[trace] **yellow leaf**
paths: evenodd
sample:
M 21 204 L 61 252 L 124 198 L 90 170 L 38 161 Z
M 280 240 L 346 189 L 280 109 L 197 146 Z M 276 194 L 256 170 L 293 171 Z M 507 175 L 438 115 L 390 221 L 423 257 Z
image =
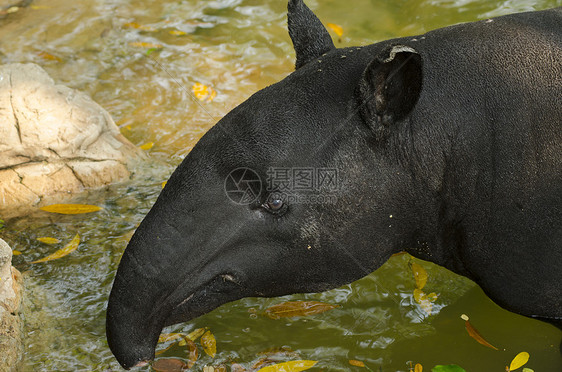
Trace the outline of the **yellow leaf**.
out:
M 135 22 L 129 22 L 131 23 L 127 23 L 122 27 L 138 29 L 144 31 L 152 32 L 156 30 L 152 27 L 139 24 Z
M 262 368 L 257 372 L 298 372 L 306 370 L 312 368 L 318 361 L 304 360 L 299 360 L 297 361 L 292 361 L 276 364 Z
M 133 47 L 145 48 L 149 49 L 156 48 L 154 49 L 159 49 L 163 47 L 162 45 L 148 42 L 130 42 L 129 45 Z
M 195 97 L 201 101 L 205 101 L 210 102 L 215 98 L 217 94 L 215 90 L 212 88 L 200 83 L 195 83 L 192 87 L 193 95 L 194 93 Z
M 198 328 L 191 332 L 186 336 L 182 334 L 183 339 L 179 342 L 178 346 L 185 346 L 186 344 L 186 339 L 190 340 L 195 341 L 204 334 L 207 329 L 205 328 Z
M 73 204 L 55 204 L 46 206 L 40 208 L 41 210 L 52 213 L 65 214 L 81 214 L 95 212 L 101 210 L 102 208 L 98 206 L 93 205 Z
M 290 301 L 271 306 L 265 310 L 265 314 L 272 319 L 278 319 L 284 317 L 306 316 L 309 315 L 317 314 L 336 308 L 337 305 L 314 301 Z
M 15 257 L 16 256 L 23 254 L 21 252 L 17 250 L 13 250 L 12 253 Z
M 38 56 L 46 60 L 49 60 L 58 62 L 62 62 L 62 60 L 61 58 L 48 53 L 43 51 L 37 53 Z
M 145 150 L 150 150 L 154 145 L 154 143 L 152 142 L 148 142 L 140 146 L 140 149 Z
M 189 356 L 187 367 L 189 369 L 193 367 L 196 362 L 198 358 L 198 351 L 197 347 L 193 341 L 188 339 L 187 340 L 187 341 Z
M 169 333 L 167 334 L 162 334 L 159 336 L 158 343 L 162 343 L 179 339 L 183 337 L 183 335 L 179 333 Z
M 341 38 L 343 34 L 343 27 L 337 24 L 329 23 L 327 23 L 326 26 L 332 30 L 339 38 Z
M 519 352 L 521 353 L 517 354 L 510 364 L 509 369 L 509 371 L 512 371 L 521 367 L 528 362 L 530 355 L 526 352 Z
M 57 259 L 65 256 L 76 250 L 80 242 L 80 238 L 79 234 L 75 234 L 77 235 L 65 246 L 61 249 L 50 255 L 42 259 L 31 262 L 33 263 L 37 263 L 49 261 Z
M 164 183 L 163 181 L 161 185 L 162 189 L 166 186 L 167 182 L 168 181 L 164 181 Z
M 426 294 L 421 290 L 417 288 L 413 290 L 413 296 L 415 300 L 420 306 L 422 309 L 428 313 L 428 315 L 431 315 L 432 309 L 432 303 L 435 302 L 438 297 L 439 296 L 435 293 L 431 293 L 428 295 Z
M 168 32 L 172 35 L 177 36 L 182 36 L 187 34 L 186 32 L 178 30 L 171 30 Z
M 201 337 L 201 343 L 206 354 L 207 354 L 213 358 L 216 354 L 216 340 L 213 334 L 209 331 L 206 331 Z
M 49 237 L 41 237 L 36 239 L 37 240 L 43 243 L 48 244 L 55 244 L 60 243 L 60 240 L 55 238 Z
M 414 368 L 414 372 L 423 372 L 423 368 L 421 364 L 417 363 Z
M 482 337 L 480 333 L 475 329 L 469 321 L 469 319 L 465 320 L 465 327 L 469 335 L 479 343 L 495 350 L 499 349 L 492 345 Z
M 349 360 L 349 364 L 354 366 L 361 367 L 365 367 L 365 366 L 364 362 L 357 360 Z
M 411 262 L 411 269 L 415 280 L 416 286 L 417 288 L 421 290 L 425 285 L 427 281 L 428 277 L 428 275 L 425 269 L 420 265 L 415 262 Z

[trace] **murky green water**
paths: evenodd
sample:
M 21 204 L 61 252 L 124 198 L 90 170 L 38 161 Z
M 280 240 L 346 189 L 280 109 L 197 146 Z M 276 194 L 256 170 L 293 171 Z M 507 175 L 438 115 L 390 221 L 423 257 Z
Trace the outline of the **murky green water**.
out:
M 9 221 L 0 235 L 23 254 L 15 258 L 15 264 L 25 275 L 27 285 L 24 371 L 95 371 L 120 370 L 106 345 L 104 329 L 106 302 L 116 267 L 131 231 L 147 212 L 161 189 L 161 184 L 202 135 L 220 117 L 257 90 L 290 74 L 294 57 L 286 29 L 285 1 L 230 0 L 162 1 L 92 0 L 35 0 L 30 6 L 0 19 L 0 63 L 34 62 L 43 66 L 56 81 L 87 92 L 111 113 L 124 135 L 137 145 L 154 142 L 151 164 L 139 169 L 134 181 L 78 196 L 75 200 L 104 206 L 102 211 L 92 215 L 68 217 L 40 213 Z M 558 349 L 561 333 L 553 327 L 502 310 L 488 300 L 471 282 L 434 265 L 422 263 L 430 275 L 425 291 L 440 294 L 430 317 L 412 299 L 414 284 L 406 256 L 395 257 L 375 273 L 351 285 L 322 294 L 289 296 L 281 299 L 246 299 L 222 307 L 192 322 L 173 327 L 167 330 L 187 332 L 198 327 L 209 327 L 216 337 L 218 353 L 214 360 L 207 356 L 201 357 L 194 369 L 201 370 L 204 365 L 240 363 L 248 367 L 260 358 L 257 354 L 267 349 L 288 346 L 302 358 L 319 360 L 316 370 L 335 371 L 360 370 L 347 364 L 349 359 L 359 359 L 376 371 L 408 371 L 408 361 L 423 363 L 425 371 L 437 364 L 459 364 L 469 371 L 502 371 L 518 351 L 527 351 L 532 356 L 528 366 L 539 372 L 562 370 L 562 362 Z M 518 0 L 347 0 L 307 1 L 323 21 L 339 24 L 345 29 L 340 46 L 364 44 L 392 37 L 415 34 L 446 25 L 520 11 L 562 6 L 561 0 L 528 1 Z M 273 304 L 290 299 L 307 298 L 340 305 L 336 310 L 308 318 L 272 320 L 258 314 Z M 78 250 L 65 258 L 42 264 L 29 264 L 56 249 L 34 240 L 41 236 L 53 236 L 67 242 L 78 232 L 83 240 Z M 496 352 L 477 343 L 468 336 L 459 315 L 469 313 L 472 322 L 489 341 L 504 350 Z M 199 82 L 214 88 L 218 96 L 210 103 L 197 103 L 190 95 L 192 84 Z M 160 356 L 188 357 L 184 348 L 175 346 Z M 156 43 L 163 47 L 147 55 L 147 48 L 132 43 Z

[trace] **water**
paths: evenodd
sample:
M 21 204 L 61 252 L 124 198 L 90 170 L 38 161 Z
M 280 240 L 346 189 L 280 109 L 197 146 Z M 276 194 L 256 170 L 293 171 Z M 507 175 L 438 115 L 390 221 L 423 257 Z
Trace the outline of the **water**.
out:
M 75 201 L 100 205 L 105 209 L 93 215 L 60 216 L 41 213 L 10 220 L 0 235 L 23 254 L 14 258 L 15 265 L 26 275 L 25 354 L 21 371 L 97 371 L 120 370 L 105 342 L 105 306 L 115 270 L 130 235 L 157 197 L 162 183 L 202 135 L 218 119 L 257 90 L 283 78 L 293 70 L 294 56 L 286 28 L 286 1 L 228 0 L 203 1 L 37 0 L 31 6 L 0 19 L 0 63 L 33 62 L 42 65 L 57 82 L 85 91 L 110 112 L 125 136 L 138 146 L 153 141 L 150 164 L 138 169 L 135 180 L 75 197 Z M 430 275 L 425 291 L 440 294 L 430 317 L 412 299 L 414 284 L 406 255 L 395 257 L 375 273 L 350 285 L 322 294 L 288 296 L 280 299 L 246 299 L 224 306 L 192 322 L 165 330 L 187 332 L 199 327 L 209 327 L 217 339 L 217 357 L 202 356 L 193 370 L 201 370 L 204 365 L 239 363 L 249 367 L 260 358 L 257 354 L 269 348 L 290 347 L 300 358 L 318 360 L 317 370 L 343 371 L 360 369 L 349 365 L 348 359 L 359 359 L 375 371 L 409 371 L 407 362 L 422 363 L 426 371 L 435 365 L 455 363 L 470 371 L 503 371 L 518 351 L 528 351 L 531 356 L 528 366 L 539 372 L 562 370 L 562 363 L 558 350 L 561 335 L 554 327 L 501 310 L 472 283 L 432 264 L 421 262 Z M 416 34 L 447 25 L 520 11 L 543 9 L 562 5 L 560 0 L 531 1 L 513 0 L 494 1 L 480 0 L 377 0 L 323 1 L 307 1 L 323 21 L 340 24 L 345 31 L 339 46 L 360 45 L 393 37 Z M 273 320 L 260 315 L 270 305 L 293 299 L 311 299 L 341 305 L 334 310 L 313 317 Z M 31 265 L 31 261 L 45 256 L 56 249 L 34 240 L 42 236 L 53 236 L 67 243 L 78 232 L 83 240 L 78 250 L 67 257 L 47 263 Z M 460 314 L 469 314 L 472 322 L 489 341 L 504 351 L 495 351 L 478 344 L 467 335 Z M 218 91 L 211 103 L 199 103 L 190 96 L 192 84 L 200 82 Z M 176 345 L 160 356 L 187 358 L 185 349 Z M 163 47 L 147 54 L 148 48 L 134 46 L 134 42 L 159 44 Z M 186 34 L 176 36 L 169 31 L 181 31 Z

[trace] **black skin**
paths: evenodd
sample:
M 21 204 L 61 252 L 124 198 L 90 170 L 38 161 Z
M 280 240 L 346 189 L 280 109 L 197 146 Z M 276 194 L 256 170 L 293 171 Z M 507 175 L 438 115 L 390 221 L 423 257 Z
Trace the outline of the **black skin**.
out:
M 280 82 L 258 92 L 215 124 L 175 171 L 156 202 L 133 236 L 118 268 L 106 313 L 108 343 L 120 364 L 126 369 L 153 359 L 158 337 L 164 326 L 189 321 L 225 303 L 249 296 L 273 296 L 327 290 L 359 279 L 381 266 L 392 254 L 402 250 L 445 267 L 478 283 L 492 300 L 510 311 L 560 324 L 562 317 L 562 88 L 562 8 L 513 15 L 436 30 L 420 36 L 389 40 L 360 48 L 336 49 L 323 25 L 301 0 L 290 0 L 289 5 L 289 30 L 297 55 L 296 71 Z M 337 200 L 333 203 L 301 203 L 282 200 L 263 182 L 258 199 L 246 206 L 233 203 L 224 192 L 225 180 L 232 169 L 250 167 L 265 181 L 269 167 L 309 167 L 338 169 L 338 190 L 329 192 Z

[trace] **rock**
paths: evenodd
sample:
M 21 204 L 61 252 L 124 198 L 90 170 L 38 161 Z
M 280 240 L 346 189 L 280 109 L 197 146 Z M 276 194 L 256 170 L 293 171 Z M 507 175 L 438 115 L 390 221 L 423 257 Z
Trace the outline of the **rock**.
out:
M 120 134 L 119 130 L 108 113 L 85 94 L 55 83 L 42 68 L 34 64 L 12 64 L 0 66 L 0 208 L 5 216 L 10 214 L 3 211 L 18 208 L 19 214 L 25 213 L 21 206 L 34 206 L 60 200 L 85 189 L 103 186 L 130 177 L 131 160 L 142 156 L 141 152 Z
M 22 358 L 23 352 L 21 311 L 22 295 L 22 277 L 18 270 L 11 266 L 12 252 L 11 248 L 0 238 L 0 371 L 9 371 L 16 370 L 18 364 Z

